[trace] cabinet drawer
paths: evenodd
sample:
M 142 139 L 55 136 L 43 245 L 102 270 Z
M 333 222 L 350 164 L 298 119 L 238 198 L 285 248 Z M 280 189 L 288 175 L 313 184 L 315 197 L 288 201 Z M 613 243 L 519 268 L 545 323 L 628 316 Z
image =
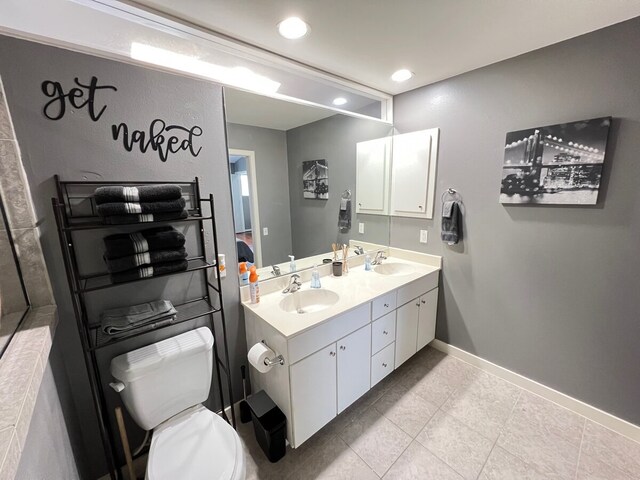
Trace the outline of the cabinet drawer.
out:
M 396 309 L 396 291 L 394 291 L 373 300 L 372 305 L 372 319 L 376 319 Z
M 371 359 L 371 387 L 373 387 L 394 370 L 395 341 L 376 354 Z
M 335 317 L 321 324 L 292 338 L 288 341 L 289 356 L 288 361 L 292 364 L 347 335 L 370 323 L 371 304 L 367 303 L 350 311 Z
M 401 306 L 435 288 L 438 286 L 439 272 L 436 271 L 409 284 L 397 290 L 397 306 Z
M 395 341 L 396 323 L 396 312 L 392 311 L 374 322 L 372 325 L 372 353 L 375 354 L 391 343 Z

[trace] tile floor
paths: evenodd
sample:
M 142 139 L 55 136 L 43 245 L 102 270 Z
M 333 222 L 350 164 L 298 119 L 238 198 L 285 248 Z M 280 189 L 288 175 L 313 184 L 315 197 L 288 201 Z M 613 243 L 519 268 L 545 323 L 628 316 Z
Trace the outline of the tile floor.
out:
M 296 450 L 288 449 L 286 456 L 274 465 L 268 461 L 255 441 L 251 424 L 239 425 L 239 432 L 246 447 L 247 480 L 264 479 L 292 480 L 331 479 L 365 480 L 372 479 L 456 479 L 506 480 L 527 479 L 574 479 L 625 480 L 640 479 L 640 445 L 555 404 L 459 360 L 428 347 L 420 352 Z

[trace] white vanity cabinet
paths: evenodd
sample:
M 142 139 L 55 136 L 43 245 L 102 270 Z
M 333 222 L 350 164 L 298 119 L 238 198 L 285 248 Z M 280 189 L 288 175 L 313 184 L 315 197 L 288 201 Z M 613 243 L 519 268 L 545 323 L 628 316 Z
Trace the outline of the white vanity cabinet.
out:
M 337 342 L 337 413 L 340 413 L 370 389 L 371 325 L 369 324 Z
M 293 434 L 298 445 L 315 433 L 336 416 L 337 374 L 337 359 L 336 344 L 334 343 L 290 366 L 291 401 L 294 408 L 293 413 L 295 417 Z
M 250 309 L 244 309 L 248 345 L 263 341 L 277 354 L 283 354 L 285 365 L 277 366 L 262 374 L 250 367 L 253 392 L 264 389 L 287 417 L 287 437 L 293 448 L 298 447 L 434 338 L 439 272 L 435 271 L 349 310 L 327 319 L 299 333 L 286 337 L 271 325 L 264 321 Z
M 356 148 L 356 213 L 383 215 L 389 215 L 389 186 L 391 163 L 391 136 L 378 139 L 357 143 Z
M 417 350 L 419 350 L 435 339 L 436 320 L 437 314 L 438 287 L 419 297 L 420 304 L 419 309 L 417 337 Z
M 395 363 L 395 369 L 401 365 L 417 352 L 417 335 L 419 315 L 419 299 L 416 298 L 410 302 L 398 308 L 396 322 L 396 340 Z

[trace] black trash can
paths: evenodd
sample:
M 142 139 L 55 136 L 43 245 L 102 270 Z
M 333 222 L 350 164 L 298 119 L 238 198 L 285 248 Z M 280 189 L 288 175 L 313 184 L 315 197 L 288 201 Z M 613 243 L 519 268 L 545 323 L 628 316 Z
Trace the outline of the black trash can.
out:
M 286 417 L 264 390 L 262 390 L 248 397 L 247 401 L 249 405 L 251 412 L 255 434 L 258 442 L 270 462 L 274 463 L 281 459 L 286 453 Z

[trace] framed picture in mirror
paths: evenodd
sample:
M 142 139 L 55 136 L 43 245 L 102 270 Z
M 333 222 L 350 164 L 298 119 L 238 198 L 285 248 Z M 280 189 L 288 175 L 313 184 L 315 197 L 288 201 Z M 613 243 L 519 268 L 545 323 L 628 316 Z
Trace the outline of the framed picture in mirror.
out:
M 327 161 L 323 159 L 319 160 L 303 161 L 303 197 L 310 199 L 321 199 L 326 200 L 329 198 L 328 171 Z

